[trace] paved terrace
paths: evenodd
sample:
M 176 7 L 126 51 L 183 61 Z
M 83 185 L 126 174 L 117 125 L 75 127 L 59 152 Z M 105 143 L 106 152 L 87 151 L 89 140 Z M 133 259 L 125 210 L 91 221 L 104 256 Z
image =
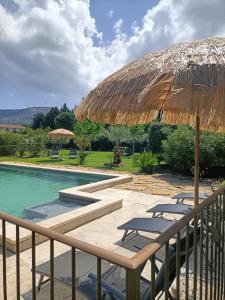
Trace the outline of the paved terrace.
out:
M 150 234 L 142 234 L 138 236 L 131 235 L 125 243 L 120 242 L 123 232 L 116 229 L 119 225 L 134 217 L 142 216 L 146 216 L 150 217 L 150 214 L 146 213 L 147 209 L 159 203 L 176 203 L 168 195 L 173 195 L 178 192 L 185 191 L 189 191 L 193 189 L 192 181 L 184 178 L 168 177 L 159 174 L 154 176 L 146 175 L 133 177 L 135 182 L 96 192 L 97 195 L 101 195 L 109 199 L 117 194 L 123 199 L 123 208 L 118 210 L 67 233 L 68 236 L 74 237 L 109 250 L 128 256 L 134 255 L 135 250 L 134 245 L 137 244 L 143 246 L 150 242 L 156 235 Z M 25 295 L 24 299 L 32 299 L 29 293 L 31 286 L 31 249 L 21 252 L 21 293 Z M 15 270 L 16 262 L 15 255 L 8 252 L 7 263 L 7 268 L 9 300 L 15 299 Z M 49 241 L 35 247 L 37 255 L 36 262 L 37 265 L 48 260 L 49 260 Z M 58 282 L 55 287 L 56 297 L 57 300 L 70 299 L 71 295 L 70 289 Z M 49 299 L 49 284 L 46 284 L 38 294 L 38 299 L 42 300 Z M 66 246 L 55 242 L 55 256 L 56 256 L 70 249 Z M 212 182 L 208 181 L 202 183 L 201 192 L 212 192 L 211 186 Z M 3 291 L 1 280 L 0 285 L 0 293 Z M 2 264 L 2 257 L 0 253 L 0 264 Z M 173 219 L 175 216 L 168 216 Z M 0 299 L 3 299 L 1 293 Z M 37 275 L 37 283 L 39 278 Z

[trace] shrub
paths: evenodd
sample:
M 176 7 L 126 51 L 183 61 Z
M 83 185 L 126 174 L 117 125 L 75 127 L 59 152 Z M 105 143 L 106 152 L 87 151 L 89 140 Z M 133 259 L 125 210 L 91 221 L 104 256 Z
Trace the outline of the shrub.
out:
M 29 153 L 30 151 L 30 156 L 35 157 L 40 156 L 41 152 L 45 149 L 45 145 L 48 141 L 48 137 L 47 132 L 48 134 L 48 129 L 44 129 L 38 128 L 40 129 L 33 130 L 30 128 L 26 130 L 26 135 L 24 138 L 26 141 L 27 146 L 28 144 Z
M 200 168 L 203 174 L 207 176 L 208 175 L 215 177 L 216 176 L 221 176 L 225 169 L 225 134 L 221 133 L 203 132 L 201 135 L 200 159 Z
M 133 161 L 135 166 L 139 167 L 140 171 L 143 172 L 150 173 L 154 172 L 156 167 L 159 165 L 159 161 L 157 155 L 153 153 L 150 151 L 151 152 L 146 152 L 138 154 L 134 154 L 133 157 Z
M 153 152 L 154 153 L 158 153 L 158 154 L 163 152 L 163 148 L 162 143 L 163 145 L 163 140 L 166 140 L 168 135 L 172 133 L 175 130 L 176 126 L 168 125 L 164 125 L 156 121 L 155 121 L 148 125 L 148 133 L 147 148 L 148 150 Z
M 194 166 L 194 156 L 195 130 L 188 126 L 180 126 L 172 133 L 168 137 L 163 143 L 164 151 L 164 157 L 166 162 L 170 167 L 179 172 L 190 175 L 193 174 Z M 205 175 L 210 174 L 210 170 L 220 168 L 225 166 L 225 135 L 221 133 L 201 132 L 200 141 L 200 169 L 201 175 Z
M 80 151 L 78 151 L 78 162 L 80 165 L 84 165 L 88 154 L 88 152 Z
M 27 150 L 29 146 L 29 145 L 28 141 L 29 142 L 26 138 L 26 135 L 22 136 L 24 135 L 20 135 L 19 144 L 18 142 L 17 149 L 18 153 L 19 151 L 19 156 L 22 157 L 26 154 L 25 153 Z
M 191 127 L 185 126 L 181 126 L 168 136 L 167 140 L 163 141 L 164 155 L 165 160 L 168 165 L 174 169 L 182 173 L 191 174 L 194 164 L 194 131 Z
M 19 134 L 12 132 L 7 132 L 3 131 L 1 132 L 0 133 L 0 156 L 16 155 L 17 146 L 19 141 Z

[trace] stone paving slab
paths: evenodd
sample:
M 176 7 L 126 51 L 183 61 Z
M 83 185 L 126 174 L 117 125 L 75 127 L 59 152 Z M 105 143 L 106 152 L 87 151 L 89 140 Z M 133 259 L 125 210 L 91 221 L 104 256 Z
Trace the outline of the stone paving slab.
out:
M 133 175 L 133 182 L 128 183 L 116 186 L 119 189 L 125 189 L 135 191 L 141 191 L 144 193 L 155 195 L 159 195 L 172 196 L 178 193 L 183 192 L 189 192 L 194 190 L 194 182 L 192 178 L 191 178 L 169 173 L 164 174 L 156 173 L 158 174 L 138 175 Z M 206 179 L 200 180 L 200 191 L 205 192 L 211 194 L 218 186 L 214 180 Z

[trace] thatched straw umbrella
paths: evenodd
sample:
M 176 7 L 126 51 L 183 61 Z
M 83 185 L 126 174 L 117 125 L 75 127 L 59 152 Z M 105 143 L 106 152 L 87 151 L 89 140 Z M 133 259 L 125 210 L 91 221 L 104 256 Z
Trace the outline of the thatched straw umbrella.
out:
M 49 136 L 53 141 L 58 139 L 59 138 L 63 138 L 63 137 L 67 138 L 71 138 L 70 139 L 74 137 L 74 133 L 68 130 L 61 128 L 59 129 L 54 130 L 50 132 L 49 131 Z
M 195 174 L 195 204 L 198 204 L 199 182 L 199 130 L 225 131 L 225 38 L 211 38 L 203 40 L 183 43 L 159 52 L 146 55 L 142 58 L 129 64 L 107 78 L 94 89 L 90 93 L 76 110 L 76 118 L 81 119 L 87 118 L 93 121 L 110 123 L 111 124 L 146 124 L 153 120 L 158 116 L 159 112 L 163 112 L 163 122 L 167 124 L 189 124 L 196 127 Z
M 68 130 L 61 128 L 60 129 L 56 129 L 48 133 L 49 136 L 51 140 L 55 143 L 58 140 L 56 139 L 62 138 L 66 138 L 71 139 L 75 136 L 74 133 Z M 61 143 L 61 147 L 62 149 L 62 145 Z

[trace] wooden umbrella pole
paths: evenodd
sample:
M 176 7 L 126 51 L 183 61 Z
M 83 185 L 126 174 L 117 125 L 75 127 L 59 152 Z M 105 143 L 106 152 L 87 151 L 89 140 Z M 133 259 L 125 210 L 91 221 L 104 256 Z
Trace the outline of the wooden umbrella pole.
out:
M 199 183 L 200 169 L 199 165 L 200 157 L 200 119 L 199 112 L 197 112 L 196 116 L 195 133 L 195 177 L 194 182 L 195 186 L 195 190 L 194 205 L 198 205 L 199 201 Z

